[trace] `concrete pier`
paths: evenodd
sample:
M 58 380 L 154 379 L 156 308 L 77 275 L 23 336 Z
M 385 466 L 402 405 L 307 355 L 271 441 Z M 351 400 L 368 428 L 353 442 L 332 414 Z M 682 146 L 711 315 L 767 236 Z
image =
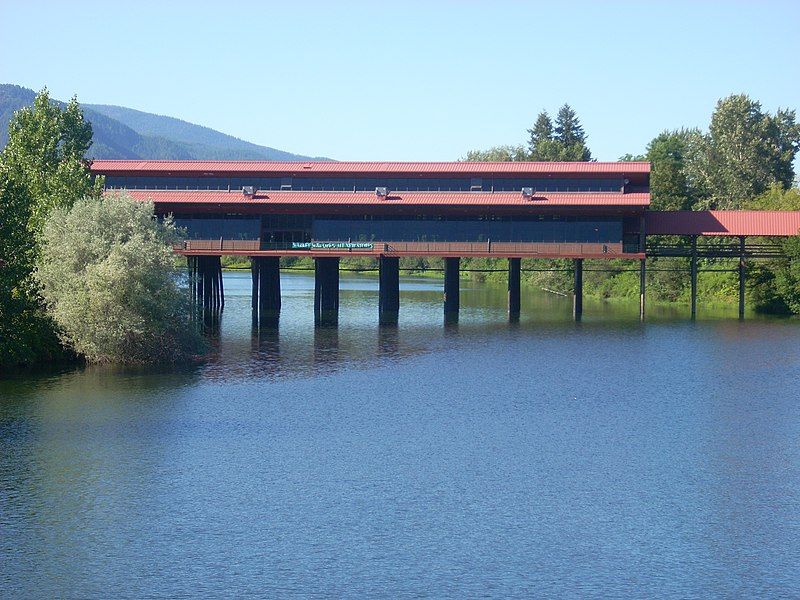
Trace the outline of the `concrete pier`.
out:
M 190 269 L 190 284 L 193 292 L 192 296 L 196 304 L 202 307 L 204 311 L 221 311 L 224 306 L 224 289 L 222 277 L 221 260 L 220 256 L 195 256 Z
M 518 320 L 520 315 L 521 307 L 521 258 L 508 258 L 508 312 L 510 320 Z
M 573 316 L 576 321 L 581 320 L 583 311 L 583 259 L 574 259 L 574 287 L 573 310 Z
M 279 317 L 281 306 L 280 261 L 279 257 L 253 257 L 251 261 L 252 285 L 252 296 L 253 319 L 262 325 L 268 325 L 275 324 Z
M 379 322 L 382 324 L 397 324 L 399 319 L 399 258 L 393 257 L 381 257 L 379 260 Z
M 444 258 L 444 264 L 445 268 L 444 273 L 444 294 L 443 299 L 445 318 L 451 320 L 457 320 L 460 306 L 460 282 L 459 278 L 460 258 Z
M 315 325 L 334 325 L 338 323 L 339 296 L 339 257 L 317 257 L 315 261 L 315 296 L 314 301 Z

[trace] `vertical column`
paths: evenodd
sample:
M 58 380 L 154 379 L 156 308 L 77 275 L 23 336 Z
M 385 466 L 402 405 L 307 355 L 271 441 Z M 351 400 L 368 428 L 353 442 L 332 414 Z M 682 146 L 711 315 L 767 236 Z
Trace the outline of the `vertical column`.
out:
M 520 315 L 521 305 L 521 258 L 508 258 L 508 312 L 510 320 L 518 320 Z
M 696 316 L 697 280 L 698 269 L 697 258 L 697 236 L 691 236 L 691 263 L 690 267 L 691 271 L 690 293 L 691 299 L 690 298 L 691 306 L 691 318 L 695 320 Z
M 219 301 L 220 309 L 224 309 L 225 301 L 224 286 L 223 271 L 221 265 L 221 256 L 217 257 L 216 266 L 217 271 L 218 275 L 219 289 Z
M 250 257 L 251 265 L 251 276 L 252 282 L 251 303 L 251 307 L 254 312 L 258 309 L 259 303 L 259 259 L 256 257 Z
M 315 325 L 335 325 L 338 321 L 339 295 L 339 258 L 324 257 L 315 259 Z
M 197 302 L 200 306 L 204 303 L 203 296 L 204 287 L 203 272 L 204 274 L 203 265 L 203 257 L 196 256 L 194 257 L 195 263 L 195 275 L 196 297 Z
M 399 258 L 395 257 L 381 257 L 379 260 L 379 322 L 382 324 L 397 324 L 399 317 Z
M 459 272 L 460 264 L 460 258 L 444 258 L 444 264 L 445 268 L 444 273 L 444 295 L 443 300 L 445 317 L 449 320 L 457 320 L 460 306 L 460 300 L 459 296 L 460 290 Z
M 738 305 L 739 313 L 739 320 L 744 319 L 745 313 L 745 240 L 746 240 L 745 236 L 740 236 L 739 255 L 738 277 L 739 279 L 739 301 Z
M 643 321 L 645 320 L 646 295 L 646 260 L 641 258 L 640 263 L 640 320 Z
M 579 258 L 574 260 L 574 291 L 573 314 L 575 320 L 577 321 L 581 320 L 583 309 L 583 279 L 582 275 L 583 267 L 583 259 Z
M 195 300 L 194 270 L 194 261 L 193 257 L 187 256 L 188 287 L 189 294 L 191 303 L 193 304 Z
M 259 318 L 262 325 L 276 325 L 279 315 L 281 307 L 280 262 L 279 257 L 258 257 L 258 275 L 259 279 L 258 302 Z
M 203 282 L 203 308 L 207 311 L 211 309 L 212 305 L 212 296 L 213 292 L 212 287 L 212 282 L 210 270 L 210 257 L 205 256 L 200 257 L 201 265 L 201 274 Z

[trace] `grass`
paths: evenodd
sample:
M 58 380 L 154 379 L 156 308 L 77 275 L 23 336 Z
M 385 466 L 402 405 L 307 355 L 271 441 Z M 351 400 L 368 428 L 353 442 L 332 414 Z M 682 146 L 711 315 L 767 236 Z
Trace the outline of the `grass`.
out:
M 585 261 L 584 266 L 584 296 L 591 298 L 598 298 L 610 301 L 626 301 L 639 297 L 638 262 L 618 261 Z M 688 270 L 674 260 L 665 265 L 663 261 L 648 266 L 648 301 L 660 304 L 689 304 L 690 298 Z M 527 288 L 547 289 L 569 294 L 572 290 L 572 263 L 568 260 L 525 259 L 522 264 L 521 284 Z M 700 272 L 698 279 L 698 300 L 708 304 L 729 305 L 738 302 L 738 281 L 735 273 L 718 271 Z M 506 285 L 506 263 L 504 259 L 473 258 L 461 260 L 461 278 L 493 285 Z M 401 275 L 437 280 L 443 278 L 444 259 L 400 258 Z M 378 274 L 378 260 L 371 257 L 353 257 L 341 259 L 340 268 L 344 273 Z M 281 268 L 287 272 L 314 272 L 314 258 L 304 257 L 281 257 Z M 222 261 L 223 270 L 241 271 L 250 269 L 250 258 L 242 256 L 223 256 Z M 701 269 L 722 269 L 729 266 L 718 262 L 701 265 Z

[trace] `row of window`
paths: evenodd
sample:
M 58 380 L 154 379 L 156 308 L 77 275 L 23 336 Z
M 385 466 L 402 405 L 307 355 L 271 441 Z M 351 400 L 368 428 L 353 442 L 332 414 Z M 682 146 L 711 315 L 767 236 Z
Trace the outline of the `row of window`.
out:
M 271 177 L 163 177 L 107 176 L 105 181 L 106 189 L 240 190 L 245 186 L 252 186 L 258 190 L 271 191 L 277 190 L 318 191 L 374 191 L 376 187 L 386 187 L 391 191 L 519 191 L 525 186 L 541 192 L 621 192 L 625 181 L 621 178 L 516 178 L 429 178 L 327 177 L 297 177 L 291 178 Z
M 533 221 L 523 222 L 501 221 L 411 221 L 394 220 L 374 221 L 344 220 L 340 219 L 330 220 L 315 219 L 312 228 L 312 238 L 316 240 L 335 241 L 437 241 L 458 242 L 491 241 L 524 242 L 573 242 L 606 243 L 620 242 L 622 238 L 622 223 L 618 221 Z
M 260 238 L 266 243 L 274 242 L 318 240 L 323 241 L 438 241 L 464 242 L 475 241 L 566 242 L 615 243 L 623 240 L 623 224 L 622 220 L 604 219 L 587 220 L 574 218 L 564 219 L 509 218 L 499 219 L 443 219 L 399 218 L 361 219 L 349 217 L 309 217 L 286 215 L 274 215 L 264 219 L 249 217 L 194 218 L 182 215 L 175 219 L 177 226 L 185 228 L 188 239 L 217 239 L 256 240 Z

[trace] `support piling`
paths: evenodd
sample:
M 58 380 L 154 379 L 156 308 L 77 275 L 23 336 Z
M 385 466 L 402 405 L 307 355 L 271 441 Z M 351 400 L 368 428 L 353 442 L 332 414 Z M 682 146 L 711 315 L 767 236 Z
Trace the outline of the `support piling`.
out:
M 444 258 L 445 267 L 444 274 L 444 294 L 443 299 L 445 318 L 452 321 L 457 320 L 460 306 L 460 283 L 459 279 L 460 257 Z
M 583 310 L 583 259 L 577 258 L 579 259 L 574 259 L 574 287 L 573 310 L 573 316 L 576 321 L 581 321 Z
M 339 294 L 339 258 L 320 257 L 315 259 L 315 300 L 314 304 L 315 316 L 315 325 L 320 326 L 338 324 Z
M 397 324 L 399 319 L 399 258 L 395 257 L 381 257 L 379 260 L 379 322 L 382 324 Z
M 519 319 L 521 308 L 521 258 L 508 258 L 508 311 L 509 319 L 513 321 Z

